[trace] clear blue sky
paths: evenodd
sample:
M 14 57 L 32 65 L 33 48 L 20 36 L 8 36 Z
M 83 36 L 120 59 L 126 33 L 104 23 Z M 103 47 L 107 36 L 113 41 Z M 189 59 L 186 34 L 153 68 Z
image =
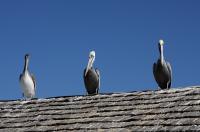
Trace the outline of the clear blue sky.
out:
M 30 64 L 30 71 L 35 74 L 37 81 L 37 97 L 42 98 L 55 96 L 76 95 L 82 95 L 86 93 L 83 81 L 83 70 L 87 65 L 89 50 L 96 50 L 96 59 L 94 66 L 99 68 L 101 72 L 101 86 L 100 93 L 115 92 L 124 92 L 148 90 L 157 90 L 157 85 L 154 80 L 152 72 L 152 66 L 153 62 L 157 61 L 158 55 L 157 43 L 160 38 L 164 39 L 165 43 L 164 51 L 166 59 L 171 63 L 173 70 L 173 80 L 172 87 L 181 87 L 193 85 L 199 85 L 200 67 L 200 63 L 199 59 L 200 53 L 200 1 L 168 0 L 164 1 L 156 0 L 151 1 L 143 0 L 134 1 L 132 0 L 111 0 L 88 1 L 78 0 L 73 0 L 69 1 L 63 0 L 56 0 L 52 1 L 48 0 L 29 0 L 18 1 L 5 0 L 0 2 L 0 85 L 1 90 L 0 95 L 0 99 L 16 99 L 21 98 L 21 88 L 19 84 L 19 76 L 23 69 L 24 61 L 24 53 L 31 53 Z

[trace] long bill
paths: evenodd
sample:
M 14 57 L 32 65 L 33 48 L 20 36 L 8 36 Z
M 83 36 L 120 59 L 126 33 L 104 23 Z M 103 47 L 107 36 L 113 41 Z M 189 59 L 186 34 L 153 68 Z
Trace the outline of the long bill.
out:
M 163 46 L 161 43 L 160 48 L 160 56 L 161 62 L 163 65 L 164 59 Z
M 25 61 L 24 67 L 24 71 L 25 73 L 28 69 L 29 58 L 26 58 Z
M 86 70 L 85 75 L 86 76 L 90 68 L 91 70 L 93 63 L 93 57 L 92 57 L 90 58 L 89 59 Z

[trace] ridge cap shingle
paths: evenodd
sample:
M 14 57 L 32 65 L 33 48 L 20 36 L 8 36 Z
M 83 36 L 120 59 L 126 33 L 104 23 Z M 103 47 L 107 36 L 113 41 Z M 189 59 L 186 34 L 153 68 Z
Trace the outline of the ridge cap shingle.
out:
M 121 96 L 134 95 L 138 95 L 155 94 L 168 94 L 177 92 L 181 92 L 195 90 L 200 89 L 200 86 L 188 86 L 190 87 L 186 87 L 172 88 L 168 90 L 147 90 L 139 91 L 125 92 L 121 92 L 105 93 L 101 93 L 98 95 L 90 96 L 92 95 L 79 95 L 63 96 L 59 96 L 44 98 L 36 98 L 29 100 L 23 100 L 19 99 L 15 100 L 0 100 L 0 103 L 13 102 L 21 102 L 22 104 L 28 102 L 36 101 L 40 102 L 40 101 L 44 102 L 42 101 L 60 100 L 65 99 L 69 99 L 68 101 L 72 101 L 70 99 L 77 100 L 81 99 L 82 98 L 89 98 L 93 99 L 92 98 L 104 97 Z

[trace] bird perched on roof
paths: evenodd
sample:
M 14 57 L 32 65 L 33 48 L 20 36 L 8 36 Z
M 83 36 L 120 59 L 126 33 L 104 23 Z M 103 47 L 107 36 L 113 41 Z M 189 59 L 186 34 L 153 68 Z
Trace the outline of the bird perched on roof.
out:
M 169 89 L 171 87 L 172 77 L 172 70 L 171 66 L 169 62 L 165 61 L 164 56 L 163 50 L 164 42 L 163 40 L 159 40 L 158 46 L 159 48 L 160 57 L 157 61 L 157 63 L 154 63 L 153 66 L 153 71 L 154 77 L 158 85 L 161 89 Z
M 35 97 L 36 83 L 34 75 L 30 73 L 28 68 L 29 64 L 29 56 L 30 58 L 29 54 L 26 54 L 25 57 L 25 62 L 23 71 L 22 75 L 21 73 L 19 79 L 23 92 L 23 97 L 30 99 Z
M 87 94 L 90 95 L 98 94 L 100 86 L 100 71 L 98 69 L 94 69 L 93 66 L 93 64 L 95 60 L 95 51 L 91 51 L 89 55 L 89 59 L 87 67 L 84 70 L 84 75 L 83 75 L 85 87 L 87 91 Z

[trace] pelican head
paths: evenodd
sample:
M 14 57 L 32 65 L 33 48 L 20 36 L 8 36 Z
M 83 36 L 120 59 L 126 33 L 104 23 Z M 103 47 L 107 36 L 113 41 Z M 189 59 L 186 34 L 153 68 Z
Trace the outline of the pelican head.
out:
M 158 46 L 160 54 L 164 53 L 163 52 L 163 48 L 164 42 L 161 38 L 158 43 Z
M 25 60 L 28 60 L 30 56 L 29 54 L 25 54 Z
M 160 38 L 159 43 L 160 45 L 164 45 L 164 41 L 161 39 Z
M 161 64 L 163 64 L 164 60 L 164 56 L 163 49 L 164 41 L 161 39 L 160 39 L 158 44 L 160 55 Z
M 86 69 L 85 76 L 86 76 L 89 69 L 91 69 L 95 60 L 95 51 L 91 51 L 89 55 L 89 59 L 88 64 Z
M 25 59 L 24 72 L 28 70 L 29 59 L 30 55 L 29 54 L 25 54 Z

